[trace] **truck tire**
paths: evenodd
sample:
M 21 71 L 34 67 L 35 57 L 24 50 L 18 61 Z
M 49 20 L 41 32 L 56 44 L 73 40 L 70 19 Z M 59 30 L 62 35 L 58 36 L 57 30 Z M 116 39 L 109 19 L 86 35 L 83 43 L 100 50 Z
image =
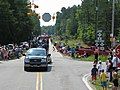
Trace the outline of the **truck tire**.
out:
M 24 66 L 24 71 L 28 71 L 29 69 L 29 68 Z
M 44 68 L 45 71 L 49 70 L 48 69 L 48 66 Z

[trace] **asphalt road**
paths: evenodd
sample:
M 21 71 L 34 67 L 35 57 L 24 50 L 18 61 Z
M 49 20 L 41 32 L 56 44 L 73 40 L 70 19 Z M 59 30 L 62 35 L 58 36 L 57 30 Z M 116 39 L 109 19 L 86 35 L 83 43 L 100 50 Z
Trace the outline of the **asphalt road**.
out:
M 0 90 L 88 90 L 84 83 L 83 83 L 82 79 L 85 74 L 89 73 L 92 66 L 91 63 L 87 62 L 80 61 L 74 60 L 70 59 L 72 58 L 64 57 L 56 51 L 52 51 L 52 46 L 50 46 L 50 52 L 52 56 L 53 62 L 53 64 L 49 65 L 48 71 L 34 70 L 36 71 L 31 70 L 27 72 L 23 70 L 23 57 L 20 59 L 16 60 L 4 61 L 0 63 Z

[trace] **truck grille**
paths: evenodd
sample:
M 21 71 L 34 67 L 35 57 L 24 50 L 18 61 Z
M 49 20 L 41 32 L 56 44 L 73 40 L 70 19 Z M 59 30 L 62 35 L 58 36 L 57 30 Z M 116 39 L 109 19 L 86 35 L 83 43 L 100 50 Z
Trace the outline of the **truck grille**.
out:
M 41 63 L 41 59 L 30 59 L 30 64 L 40 64 Z

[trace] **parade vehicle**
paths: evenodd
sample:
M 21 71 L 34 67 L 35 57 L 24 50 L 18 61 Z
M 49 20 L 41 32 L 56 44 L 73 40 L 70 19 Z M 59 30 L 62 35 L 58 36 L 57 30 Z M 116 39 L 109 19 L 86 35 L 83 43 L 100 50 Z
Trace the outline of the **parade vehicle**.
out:
M 42 48 L 45 48 L 47 53 L 48 55 L 48 64 L 51 64 L 52 63 L 51 54 L 48 54 L 49 52 L 49 42 L 50 36 L 45 34 L 38 36 L 37 40 L 38 38 L 38 40 L 41 44 Z
M 48 35 L 39 35 L 41 36 L 37 36 L 39 37 L 37 38 L 39 42 L 42 46 L 42 47 L 46 49 L 47 53 L 49 49 L 49 42 L 50 36 Z

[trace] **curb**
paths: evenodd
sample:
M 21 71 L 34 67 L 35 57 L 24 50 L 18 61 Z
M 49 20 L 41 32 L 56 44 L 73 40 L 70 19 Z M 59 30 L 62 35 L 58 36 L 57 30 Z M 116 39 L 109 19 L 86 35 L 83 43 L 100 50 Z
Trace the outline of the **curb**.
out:
M 84 75 L 82 79 L 82 80 L 88 89 L 89 90 L 96 90 L 91 86 L 93 85 L 90 85 L 88 77 L 89 78 L 90 77 L 90 73 L 89 73 L 85 75 Z

